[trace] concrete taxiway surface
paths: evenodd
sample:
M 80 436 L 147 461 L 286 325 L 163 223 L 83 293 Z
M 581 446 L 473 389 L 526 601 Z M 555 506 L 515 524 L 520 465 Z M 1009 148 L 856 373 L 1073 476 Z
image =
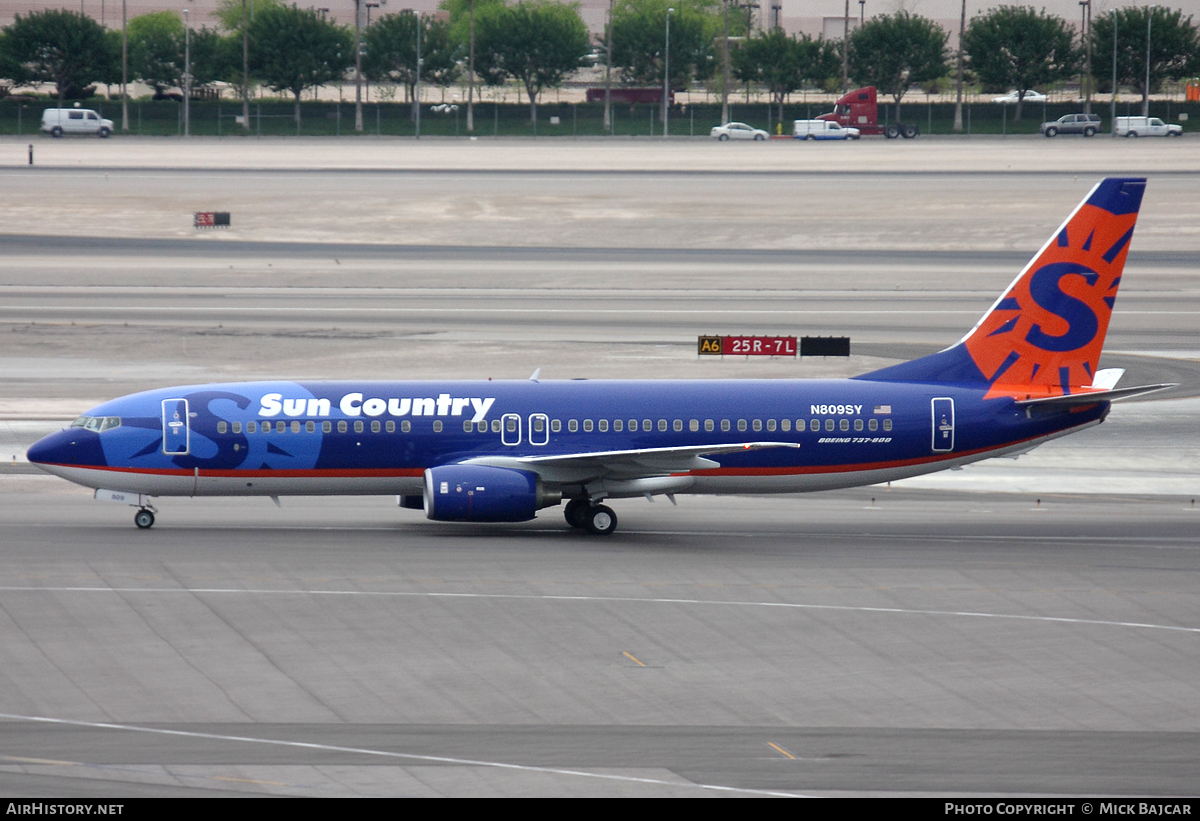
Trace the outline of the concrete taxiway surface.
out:
M 180 162 L 178 141 L 38 142 L 39 167 L 0 169 L 0 557 L 0 788 L 12 796 L 323 795 L 1192 794 L 1200 736 L 1198 673 L 1200 437 L 1196 432 L 1200 302 L 1195 153 L 1187 139 L 1151 144 L 1014 140 L 859 144 L 862 174 L 830 171 L 832 152 L 797 154 L 804 146 L 633 145 L 293 141 L 195 142 Z M 483 528 L 430 523 L 388 499 L 162 500 L 156 528 L 136 532 L 129 508 L 92 502 L 88 491 L 11 466 L 24 441 L 106 397 L 166 384 L 252 378 L 523 378 L 540 366 L 544 377 L 845 376 L 952 344 L 972 324 L 1100 175 L 1141 169 L 1151 180 L 1102 365 L 1128 368 L 1125 383 L 1181 381 L 1166 400 L 1115 405 L 1107 423 L 1022 456 L 883 487 L 796 498 L 685 498 L 621 504 L 621 529 L 609 540 L 569 532 L 554 509 L 529 524 Z M 696 333 L 850 334 L 851 360 L 706 361 L 695 357 Z M 231 230 L 201 235 L 190 224 L 194 210 L 232 210 Z

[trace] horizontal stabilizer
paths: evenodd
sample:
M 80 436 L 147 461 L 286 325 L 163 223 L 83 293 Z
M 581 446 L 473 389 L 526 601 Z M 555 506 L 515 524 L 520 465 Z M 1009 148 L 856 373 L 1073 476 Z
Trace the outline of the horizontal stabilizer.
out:
M 1017 400 L 1017 405 L 1028 406 L 1076 406 L 1087 405 L 1102 401 L 1111 401 L 1159 391 L 1174 387 L 1179 383 L 1161 383 L 1161 384 L 1131 387 L 1107 390 L 1085 390 L 1079 393 Z

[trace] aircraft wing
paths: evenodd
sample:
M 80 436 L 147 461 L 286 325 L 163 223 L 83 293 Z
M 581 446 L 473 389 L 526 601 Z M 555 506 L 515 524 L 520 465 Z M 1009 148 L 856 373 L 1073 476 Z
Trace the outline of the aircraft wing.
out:
M 719 467 L 719 463 L 703 457 L 711 455 L 775 448 L 799 448 L 800 444 L 789 442 L 743 442 L 716 445 L 652 448 L 534 456 L 484 456 L 464 460 L 461 464 L 487 465 L 535 472 L 545 481 L 564 483 L 585 482 L 599 478 L 630 479 L 657 477 Z

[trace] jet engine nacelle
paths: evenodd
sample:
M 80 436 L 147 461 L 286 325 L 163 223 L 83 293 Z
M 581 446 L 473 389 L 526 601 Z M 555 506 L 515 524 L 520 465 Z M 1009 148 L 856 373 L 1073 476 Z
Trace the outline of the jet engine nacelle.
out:
M 537 475 L 531 472 L 512 469 L 479 465 L 446 465 L 427 469 L 424 474 L 424 509 L 428 519 L 443 521 L 499 522 L 518 522 L 533 519 L 537 509 L 557 504 L 561 501 L 561 493 L 547 493 Z

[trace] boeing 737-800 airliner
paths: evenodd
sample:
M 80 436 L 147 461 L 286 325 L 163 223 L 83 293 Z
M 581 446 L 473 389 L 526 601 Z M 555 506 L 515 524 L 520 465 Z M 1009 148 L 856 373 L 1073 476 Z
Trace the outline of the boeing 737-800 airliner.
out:
M 147 391 L 103 403 L 29 448 L 28 459 L 46 471 L 97 490 L 96 497 L 135 504 L 138 528 L 154 525 L 153 496 L 396 494 L 402 507 L 423 509 L 428 518 L 442 521 L 515 522 L 533 519 L 539 509 L 564 503 L 567 523 L 600 535 L 613 532 L 618 519 L 604 500 L 652 495 L 791 493 L 882 483 L 1023 451 L 1051 439 L 1101 423 L 1114 399 L 1165 387 L 1117 388 L 1118 370 L 1098 371 L 1098 362 L 1145 186 L 1145 179 L 1105 179 L 1093 189 L 971 331 L 958 344 L 923 358 L 844 380 L 405 382 L 267 382 L 194 385 Z

